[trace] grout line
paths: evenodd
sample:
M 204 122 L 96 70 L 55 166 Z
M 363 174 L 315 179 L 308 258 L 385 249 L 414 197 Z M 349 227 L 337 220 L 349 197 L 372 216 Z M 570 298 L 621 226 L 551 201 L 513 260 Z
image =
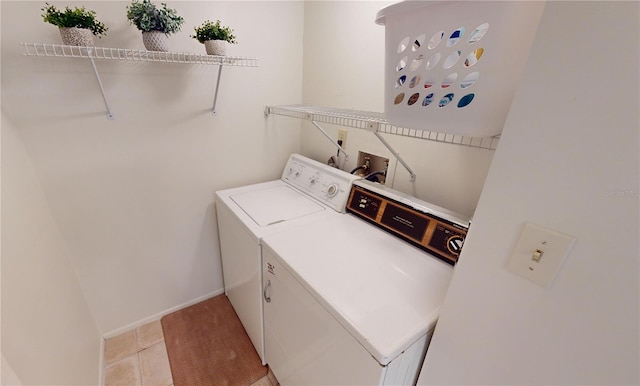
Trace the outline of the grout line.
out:
M 145 386 L 144 378 L 143 376 L 142 365 L 141 361 L 140 352 L 137 352 L 136 355 L 138 360 L 139 370 L 139 374 L 140 384 L 143 386 Z
M 142 363 L 140 353 L 140 348 L 139 329 L 140 326 L 138 326 L 133 329 L 134 331 L 136 347 L 136 355 L 138 362 L 139 375 L 140 381 L 140 385 L 145 386 L 145 384 L 143 374 Z

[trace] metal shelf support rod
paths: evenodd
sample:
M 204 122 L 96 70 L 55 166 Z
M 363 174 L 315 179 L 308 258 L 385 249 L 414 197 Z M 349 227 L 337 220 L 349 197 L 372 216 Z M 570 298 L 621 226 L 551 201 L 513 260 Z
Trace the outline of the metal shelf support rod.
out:
M 412 169 L 410 167 L 403 159 L 398 152 L 394 150 L 390 144 L 385 140 L 379 132 L 375 131 L 373 133 L 380 141 L 394 156 L 404 167 L 409 173 L 410 175 L 410 181 L 415 181 L 416 177 L 416 175 Z
M 107 110 L 107 118 L 110 120 L 114 120 L 114 117 L 111 111 L 108 100 L 105 93 L 103 86 L 94 61 L 93 57 L 89 57 L 99 88 L 104 101 L 105 106 Z
M 343 147 L 333 140 L 329 134 L 319 125 L 318 126 L 317 122 L 312 119 L 311 118 L 311 123 L 333 144 L 345 155 L 345 159 L 348 159 L 349 157 L 348 153 L 345 151 Z
M 212 115 L 217 115 L 216 108 L 218 93 L 221 77 L 221 76 L 223 65 L 219 65 L 218 72 L 215 89 L 214 92 L 214 97 L 212 109 Z

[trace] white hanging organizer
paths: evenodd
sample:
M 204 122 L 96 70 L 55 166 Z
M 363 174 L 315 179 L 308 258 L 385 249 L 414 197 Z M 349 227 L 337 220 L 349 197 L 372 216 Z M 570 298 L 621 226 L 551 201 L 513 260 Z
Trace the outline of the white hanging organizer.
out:
M 544 6 L 543 1 L 404 1 L 381 9 L 377 14 L 376 23 L 385 26 L 385 118 L 393 125 L 415 129 L 477 137 L 497 136 L 501 132 L 516 88 L 522 75 Z

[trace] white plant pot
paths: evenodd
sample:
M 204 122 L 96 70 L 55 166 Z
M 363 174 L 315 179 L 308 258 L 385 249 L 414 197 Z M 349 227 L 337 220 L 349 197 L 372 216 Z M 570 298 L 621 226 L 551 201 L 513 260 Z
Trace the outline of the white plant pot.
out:
M 165 52 L 169 51 L 168 44 L 168 37 L 165 33 L 158 31 L 150 31 L 146 32 L 142 32 L 143 42 L 145 48 L 149 51 L 161 51 Z
M 72 27 L 58 27 L 62 38 L 63 45 L 80 46 L 94 46 L 93 34 L 91 30 L 82 28 Z
M 204 42 L 204 43 L 207 55 L 211 55 L 224 56 L 226 55 L 226 42 L 223 40 L 208 40 Z

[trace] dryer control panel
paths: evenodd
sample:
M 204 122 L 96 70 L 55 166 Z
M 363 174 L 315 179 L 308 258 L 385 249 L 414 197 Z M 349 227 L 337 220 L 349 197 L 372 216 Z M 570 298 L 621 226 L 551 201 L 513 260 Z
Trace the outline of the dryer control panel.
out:
M 368 181 L 355 181 L 352 187 L 347 206 L 347 211 L 409 242 L 452 265 L 456 263 L 461 252 L 469 226 L 469 221 L 462 220 L 461 216 L 454 213 L 385 187 Z
M 360 178 L 343 171 L 297 154 L 292 154 L 289 159 L 283 171 L 282 180 L 338 212 L 344 212 L 351 187 L 353 181 Z

